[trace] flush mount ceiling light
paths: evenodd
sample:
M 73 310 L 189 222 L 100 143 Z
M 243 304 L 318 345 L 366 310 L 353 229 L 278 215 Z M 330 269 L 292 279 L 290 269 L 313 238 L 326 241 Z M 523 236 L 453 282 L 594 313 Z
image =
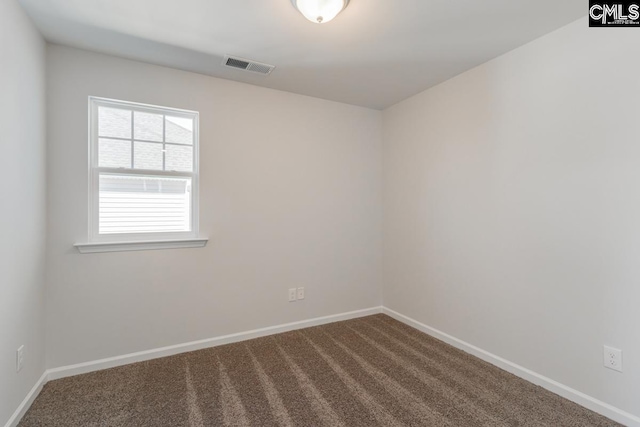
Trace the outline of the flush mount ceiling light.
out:
M 291 0 L 293 5 L 309 20 L 315 23 L 325 23 L 330 21 L 336 17 L 340 12 L 346 8 L 349 3 L 349 0 Z

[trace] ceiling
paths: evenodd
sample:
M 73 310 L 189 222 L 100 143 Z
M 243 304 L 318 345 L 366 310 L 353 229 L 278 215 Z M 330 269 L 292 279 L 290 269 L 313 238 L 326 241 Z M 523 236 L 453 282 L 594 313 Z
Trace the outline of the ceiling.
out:
M 46 38 L 52 42 L 262 86 L 377 109 L 383 109 L 586 15 L 585 0 L 352 0 L 346 10 L 333 21 L 320 25 L 309 22 L 293 7 L 290 0 L 19 0 Z M 277 66 L 270 76 L 266 76 L 222 67 L 225 53 Z

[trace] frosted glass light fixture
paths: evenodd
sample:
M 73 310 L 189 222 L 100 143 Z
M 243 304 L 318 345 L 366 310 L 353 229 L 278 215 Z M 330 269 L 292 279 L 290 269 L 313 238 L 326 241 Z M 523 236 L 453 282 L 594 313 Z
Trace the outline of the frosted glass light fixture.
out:
M 310 21 L 317 23 L 325 23 L 330 21 L 336 17 L 339 13 L 347 7 L 349 0 L 291 0 L 293 5 Z

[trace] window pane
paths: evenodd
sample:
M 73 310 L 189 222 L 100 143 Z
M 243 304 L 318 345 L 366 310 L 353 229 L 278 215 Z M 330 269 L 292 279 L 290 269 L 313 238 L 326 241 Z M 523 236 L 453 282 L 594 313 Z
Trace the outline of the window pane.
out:
M 138 169 L 159 170 L 163 170 L 163 149 L 161 143 L 151 143 L 135 141 L 134 144 L 134 168 Z
M 99 139 L 98 158 L 99 167 L 127 168 L 131 168 L 131 142 L 129 141 L 115 140 L 103 138 Z
M 134 114 L 134 139 L 163 142 L 163 116 L 159 114 L 154 114 L 135 111 Z
M 190 218 L 191 214 L 191 178 L 146 177 L 134 176 L 101 174 L 99 181 L 99 234 L 106 234 L 172 232 L 187 232 L 191 230 Z
M 99 136 L 122 138 L 131 138 L 131 117 L 132 112 L 129 110 L 104 107 L 100 106 L 99 109 L 98 119 L 99 123 Z
M 193 119 L 189 118 L 166 116 L 165 125 L 165 130 L 166 142 L 193 145 Z
M 180 146 L 167 144 L 165 147 L 166 151 L 165 156 L 165 170 L 170 171 L 193 172 L 193 147 L 189 146 Z

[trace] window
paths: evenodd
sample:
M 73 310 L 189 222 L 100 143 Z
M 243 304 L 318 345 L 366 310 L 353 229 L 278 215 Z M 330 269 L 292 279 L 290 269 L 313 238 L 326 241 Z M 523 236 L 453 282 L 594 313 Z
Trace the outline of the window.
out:
M 98 98 L 90 98 L 90 198 L 89 239 L 91 243 L 174 240 L 196 238 L 198 231 L 198 113 L 194 112 Z

